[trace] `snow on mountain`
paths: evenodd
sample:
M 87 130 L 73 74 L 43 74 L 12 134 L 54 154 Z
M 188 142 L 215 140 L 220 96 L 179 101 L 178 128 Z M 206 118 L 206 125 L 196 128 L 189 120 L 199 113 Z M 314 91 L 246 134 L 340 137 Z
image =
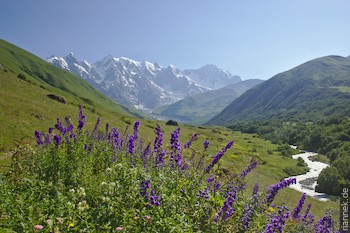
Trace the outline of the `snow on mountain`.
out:
M 237 83 L 241 81 L 240 77 L 233 75 L 229 72 L 219 68 L 214 65 L 206 65 L 199 69 L 194 69 L 182 71 L 178 69 L 172 64 L 167 67 L 163 67 L 156 63 L 152 63 L 147 61 L 140 62 L 124 57 L 116 58 L 110 55 L 107 56 L 93 64 L 91 64 L 85 60 L 78 61 L 72 52 L 65 57 L 61 58 L 56 56 L 52 56 L 46 60 L 59 68 L 67 70 L 80 76 L 96 88 L 109 97 L 123 104 L 135 107 L 141 110 L 150 111 L 162 105 L 168 105 L 190 96 L 205 92 L 209 90 L 221 88 L 230 84 Z
M 210 64 L 211 65 L 206 65 L 198 69 L 192 69 L 184 70 L 182 73 L 190 78 L 198 84 L 203 86 L 214 90 L 217 89 L 222 88 L 230 84 L 238 83 L 238 82 L 242 81 L 240 77 L 236 75 L 233 75 L 229 72 L 225 70 L 221 69 L 214 65 Z
M 115 58 L 109 55 L 93 64 L 91 64 L 86 61 L 77 61 L 73 53 L 71 53 L 62 59 L 54 56 L 47 59 L 47 61 L 62 69 L 72 72 L 86 79 L 92 85 L 111 98 L 121 103 L 129 106 L 133 106 L 142 110 L 150 110 L 162 105 L 170 104 L 191 95 L 201 93 L 210 89 L 201 86 L 185 75 L 173 65 L 164 68 L 156 63 L 146 62 L 148 61 L 140 62 L 124 57 Z
M 70 71 L 70 70 L 67 63 L 64 59 L 65 58 L 61 58 L 54 56 L 52 56 L 48 58 L 47 61 L 52 64 L 62 69 Z

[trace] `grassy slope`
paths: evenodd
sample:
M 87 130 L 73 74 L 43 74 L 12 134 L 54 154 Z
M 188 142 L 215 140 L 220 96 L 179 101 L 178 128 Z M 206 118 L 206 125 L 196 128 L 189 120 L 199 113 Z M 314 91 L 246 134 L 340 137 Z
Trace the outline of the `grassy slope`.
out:
M 128 117 L 138 114 L 117 103 L 112 101 L 93 88 L 81 78 L 70 73 L 59 69 L 31 54 L 15 46 L 4 41 L 0 40 L 0 119 L 2 123 L 0 127 L 0 152 L 7 152 L 13 145 L 14 140 L 21 139 L 32 136 L 34 129 L 42 130 L 53 125 L 56 117 L 73 116 L 79 104 L 83 104 L 88 111 L 87 114 L 96 119 L 98 115 L 106 120 L 110 120 L 116 117 Z M 62 104 L 47 97 L 48 93 L 65 98 L 67 104 Z M 25 80 L 18 78 L 19 73 L 25 76 Z
M 70 116 L 76 125 L 78 104 L 82 103 L 85 108 L 84 112 L 87 116 L 88 127 L 92 128 L 98 115 L 101 116 L 101 126 L 108 122 L 113 126 L 117 126 L 121 133 L 127 125 L 132 124 L 136 118 L 118 105 L 110 101 L 95 91 L 88 92 L 89 86 L 84 82 L 75 82 L 78 77 L 57 69 L 32 55 L 28 55 L 26 52 L 4 42 L 0 40 L 0 110 L 0 141 L 1 149 L 4 153 L 13 147 L 16 140 L 20 140 L 24 143 L 34 142 L 33 133 L 35 129 L 42 131 L 55 124 L 56 117 Z M 181 144 L 185 143 L 190 137 L 193 132 L 197 132 L 199 136 L 198 140 L 194 145 L 194 149 L 201 150 L 203 140 L 208 139 L 211 143 L 209 150 L 209 155 L 214 155 L 230 140 L 235 139 L 235 145 L 222 159 L 221 166 L 232 171 L 237 172 L 249 164 L 250 158 L 254 157 L 267 163 L 258 166 L 248 178 L 250 187 L 256 182 L 260 183 L 261 190 L 287 176 L 282 170 L 289 167 L 295 167 L 297 161 L 287 158 L 283 158 L 276 152 L 269 154 L 268 150 L 272 151 L 277 149 L 277 146 L 256 136 L 229 131 L 220 127 L 199 127 L 181 124 Z M 164 131 L 164 144 L 168 145 L 170 132 L 177 128 L 173 126 L 166 126 L 165 123 L 142 119 L 140 132 L 146 143 L 154 139 L 153 130 L 158 122 Z M 58 76 L 69 91 L 62 90 L 46 83 L 33 73 L 33 77 L 27 73 L 34 72 L 33 69 L 49 74 Z M 286 200 L 289 206 L 295 206 L 300 196 L 298 192 L 288 189 L 287 194 L 288 198 L 277 196 L 277 201 Z M 325 205 L 316 201 L 307 200 L 316 203 L 319 215 L 331 208 L 337 210 L 337 204 L 331 202 Z M 67 104 L 59 103 L 46 97 L 51 92 L 66 98 Z M 30 82 L 17 78 L 18 73 L 24 73 Z M 83 102 L 83 98 L 90 99 L 92 103 Z M 75 85 L 79 86 L 80 90 L 75 91 Z M 133 130 L 131 125 L 129 133 Z
M 337 56 L 327 56 L 310 61 L 296 67 L 288 71 L 279 74 L 261 84 L 246 92 L 238 98 L 219 114 L 209 121 L 209 124 L 232 125 L 238 122 L 257 120 L 261 120 L 280 119 L 284 121 L 316 121 L 323 117 L 328 116 L 336 112 L 344 115 L 348 114 L 350 96 L 348 91 L 350 84 L 350 71 L 349 67 L 350 63 L 350 59 Z

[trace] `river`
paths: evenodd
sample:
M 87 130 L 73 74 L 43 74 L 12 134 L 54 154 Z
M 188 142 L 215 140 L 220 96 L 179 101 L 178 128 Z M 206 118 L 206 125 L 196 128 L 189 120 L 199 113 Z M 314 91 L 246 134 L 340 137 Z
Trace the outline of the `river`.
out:
M 315 191 L 315 188 L 317 184 L 317 179 L 323 169 L 327 167 L 329 165 L 324 163 L 316 161 L 310 161 L 309 157 L 317 155 L 317 153 L 309 152 L 306 152 L 294 155 L 293 154 L 293 159 L 297 159 L 300 157 L 303 159 L 309 168 L 309 171 L 306 173 L 301 175 L 289 177 L 290 178 L 296 178 L 296 184 L 290 185 L 289 187 L 298 191 L 305 193 L 309 196 L 313 197 L 321 201 L 327 201 L 329 200 L 327 195 L 323 193 L 319 193 Z M 295 149 L 297 148 L 293 147 L 291 148 Z

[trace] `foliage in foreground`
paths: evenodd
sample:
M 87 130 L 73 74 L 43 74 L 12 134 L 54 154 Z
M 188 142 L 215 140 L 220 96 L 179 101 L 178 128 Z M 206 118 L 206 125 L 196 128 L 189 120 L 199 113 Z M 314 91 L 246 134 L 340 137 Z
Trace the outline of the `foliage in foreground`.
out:
M 302 214 L 302 210 L 306 197 L 304 193 L 295 208 L 273 205 L 273 200 L 279 190 L 293 183 L 295 179 L 284 180 L 267 188 L 263 191 L 259 191 L 259 185 L 256 184 L 251 195 L 245 193 L 245 177 L 257 166 L 257 162 L 252 160 L 250 165 L 239 174 L 220 174 L 220 159 L 235 144 L 232 140 L 214 156 L 209 164 L 205 164 L 210 141 L 199 142 L 195 133 L 183 146 L 179 145 L 180 127 L 172 132 L 169 146 L 163 143 L 163 133 L 159 125 L 155 130 L 155 140 L 151 143 L 145 143 L 139 135 L 140 122 L 136 121 L 132 130 L 121 132 L 116 128 L 110 128 L 107 124 L 104 130 L 99 130 L 99 118 L 92 132 L 84 131 L 85 117 L 80 106 L 78 126 L 74 126 L 68 117 L 63 123 L 58 119 L 54 129 L 50 128 L 47 134 L 35 131 L 38 147 L 34 150 L 29 147 L 22 148 L 14 155 L 11 171 L 4 176 L 0 176 L 0 227 L 18 232 L 40 231 L 45 232 L 229 232 L 282 232 L 331 232 L 335 225 L 329 213 L 317 222 L 309 212 L 310 204 Z M 204 146 L 201 152 L 192 149 L 192 143 L 200 143 Z

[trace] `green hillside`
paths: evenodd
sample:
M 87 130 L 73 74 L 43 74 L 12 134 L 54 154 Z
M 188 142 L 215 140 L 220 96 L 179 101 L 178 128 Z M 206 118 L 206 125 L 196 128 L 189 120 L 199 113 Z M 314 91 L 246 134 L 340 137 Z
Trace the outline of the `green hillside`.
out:
M 70 73 L 57 68 L 37 57 L 3 40 L 0 40 L 0 129 L 0 152 L 4 152 L 15 146 L 15 140 L 24 140 L 28 137 L 32 137 L 35 129 L 41 130 L 46 128 L 53 123 L 53 116 L 58 117 L 71 116 L 76 113 L 77 106 L 82 103 L 88 111 L 88 116 L 92 119 L 96 119 L 98 115 L 108 120 L 116 116 L 121 117 L 141 116 L 141 115 L 109 99 L 92 87 L 85 81 L 81 78 Z M 50 95 L 58 100 L 47 97 Z
M 262 82 L 262 80 L 255 79 L 251 79 L 232 84 L 220 89 L 198 94 L 193 96 L 187 97 L 177 102 L 167 106 L 163 106 L 157 109 L 153 112 L 154 114 L 168 117 L 179 120 L 183 122 L 194 124 L 202 124 L 206 122 L 216 115 L 220 112 L 228 105 L 234 100 L 241 95 L 246 91 L 256 85 Z
M 350 57 L 329 56 L 310 61 L 286 72 L 279 74 L 250 90 L 237 99 L 219 114 L 210 120 L 208 124 L 226 125 L 235 130 L 248 133 L 256 133 L 276 143 L 285 143 L 297 145 L 304 149 L 314 151 L 327 156 L 331 164 L 329 168 L 323 170 L 318 180 L 317 191 L 340 196 L 341 187 L 347 187 L 350 183 L 350 107 Z
M 336 113 L 344 115 L 348 114 L 350 110 L 350 92 L 348 91 L 350 86 L 350 57 L 328 56 L 310 61 L 283 73 L 277 75 L 272 78 L 248 91 L 233 102 L 220 113 L 209 121 L 208 124 L 231 125 L 238 122 L 255 120 L 282 119 L 285 121 L 314 121 L 326 116 Z

